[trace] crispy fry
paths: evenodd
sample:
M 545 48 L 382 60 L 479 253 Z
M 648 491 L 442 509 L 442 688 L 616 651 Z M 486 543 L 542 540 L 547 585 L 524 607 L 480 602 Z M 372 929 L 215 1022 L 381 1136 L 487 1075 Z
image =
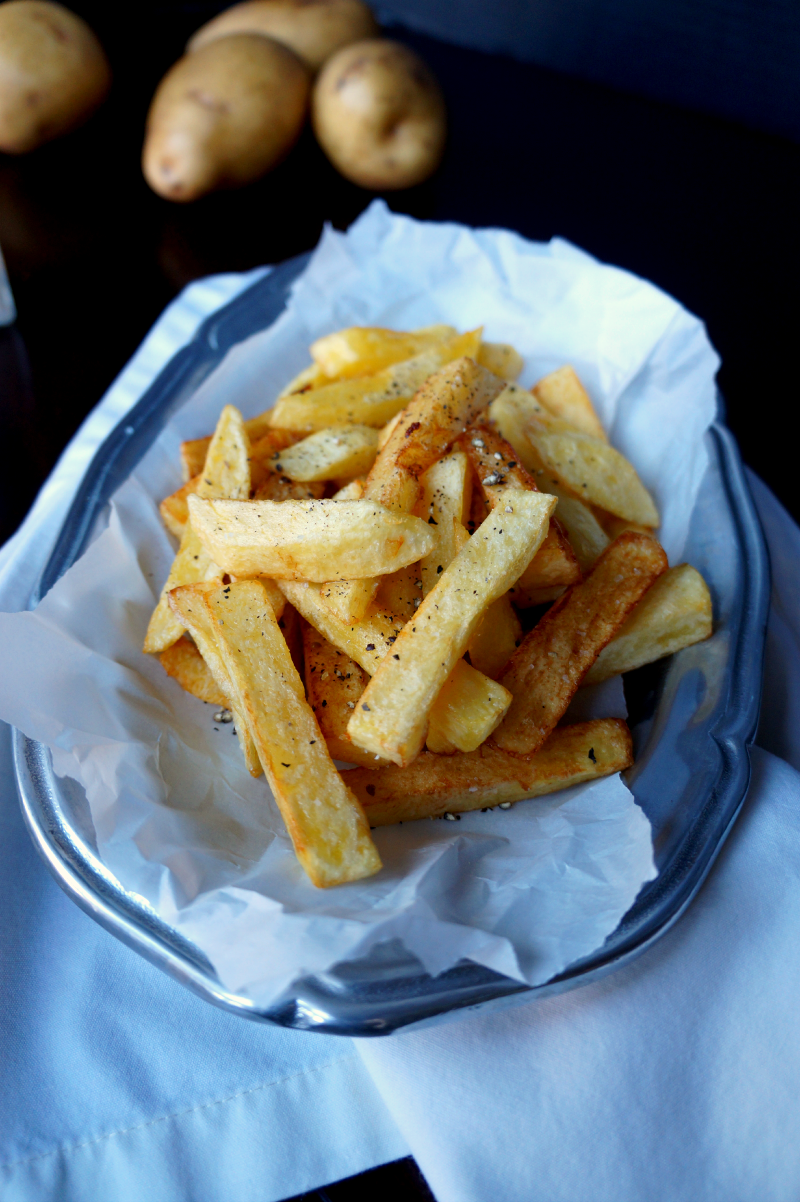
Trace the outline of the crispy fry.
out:
M 587 573 L 608 545 L 610 540 L 594 515 L 590 506 L 566 491 L 546 468 L 526 432 L 526 424 L 533 405 L 538 412 L 542 407 L 538 401 L 522 390 L 506 390 L 490 406 L 489 415 L 492 422 L 517 453 L 522 464 L 534 478 L 539 488 L 558 497 L 557 519 L 564 525 L 582 572 Z
M 374 374 L 390 366 L 412 358 L 437 345 L 458 337 L 456 329 L 448 325 L 436 325 L 410 332 L 401 332 L 381 328 L 351 327 L 320 338 L 310 348 L 312 356 L 327 380 L 340 380 Z
M 484 610 L 508 589 L 540 547 L 556 500 L 543 494 L 519 491 L 500 515 L 492 513 L 459 552 L 422 603 L 415 618 L 402 629 L 391 654 L 382 661 L 349 724 L 350 737 L 363 748 L 398 763 L 408 763 L 418 753 L 424 741 L 431 708 L 441 688 L 465 650 Z
M 306 394 L 280 398 L 272 412 L 272 426 L 310 431 L 341 424 L 358 423 L 380 428 L 403 408 L 430 375 L 446 364 L 462 357 L 477 354 L 480 343 L 480 329 L 439 344 L 415 357 L 388 367 L 373 375 L 326 385 Z
M 521 373 L 525 362 L 514 347 L 509 344 L 502 343 L 482 342 L 477 357 L 477 362 L 502 379 L 511 382 L 516 381 Z
M 198 498 L 248 497 L 250 489 L 249 443 L 241 415 L 235 407 L 228 405 L 223 408 L 215 433 L 209 446 L 206 459 L 196 491 L 189 495 L 191 502 L 198 502 Z M 181 544 L 150 620 L 143 648 L 146 653 L 160 653 L 179 639 L 184 628 L 167 600 L 168 592 L 180 585 L 221 578 L 222 572 L 203 546 L 189 523 L 184 529 Z
M 425 595 L 435 586 L 441 573 L 450 563 L 468 535 L 463 523 L 467 520 L 470 508 L 472 479 L 467 456 L 462 452 L 456 451 L 437 461 L 422 476 L 420 481 L 422 492 L 415 511 L 435 530 L 436 543 L 431 552 L 420 561 L 422 588 Z
M 629 532 L 620 536 L 603 554 L 588 577 L 558 600 L 520 644 L 500 680 L 513 693 L 514 701 L 493 738 L 496 745 L 512 754 L 527 756 L 536 752 L 565 712 L 583 677 L 644 593 L 667 568 L 666 555 L 652 536 Z
M 427 380 L 404 410 L 402 420 L 396 425 L 373 465 L 365 485 L 365 497 L 397 511 L 410 512 L 418 501 L 420 493 L 419 477 L 438 459 L 446 453 L 465 425 L 474 419 L 489 403 L 502 387 L 501 382 L 470 359 L 463 358 L 447 365 Z M 377 590 L 378 581 L 358 578 L 354 571 L 351 584 L 332 593 L 331 602 L 342 617 L 357 620 L 365 613 Z
M 538 486 L 520 461 L 520 456 L 512 446 L 494 430 L 486 426 L 471 426 L 457 443 L 470 458 L 483 495 L 490 508 L 503 507 L 508 490 L 538 491 Z M 553 599 L 565 588 L 581 579 L 581 571 L 568 538 L 555 518 L 539 551 L 514 587 L 513 599 L 517 605 L 529 605 Z
M 227 672 L 240 711 L 245 715 L 250 733 L 301 865 L 316 886 L 325 887 L 371 876 L 382 867 L 360 805 L 335 768 L 261 583 L 253 580 L 240 582 L 202 594 L 197 601 L 204 609 L 216 637 L 217 650 Z
M 202 471 L 206 463 L 207 455 L 213 436 L 206 437 L 182 442 L 180 451 L 184 482 L 187 482 Z M 244 426 L 250 443 L 255 447 L 259 446 L 260 440 L 271 431 L 268 411 L 244 422 Z
M 500 597 L 487 608 L 476 631 L 469 642 L 468 649 L 471 664 L 490 679 L 497 680 L 507 663 L 522 640 L 522 628 L 518 617 L 511 602 L 513 593 L 509 592 Z
M 292 481 L 286 476 L 268 473 L 254 492 L 254 500 L 261 501 L 272 501 L 276 502 L 290 500 L 297 501 L 322 499 L 326 489 L 325 482 L 310 482 L 306 483 Z
M 603 650 L 584 678 L 584 685 L 593 684 L 665 657 L 709 637 L 712 633 L 712 604 L 708 587 L 699 572 L 687 563 L 670 569 L 660 576 L 629 615 L 613 639 Z
M 457 751 L 472 752 L 485 741 L 501 721 L 511 702 L 511 696 L 505 688 L 493 681 L 487 682 L 487 677 L 473 666 L 460 659 L 440 690 L 430 711 L 426 742 L 429 751 L 449 754 Z
M 411 764 L 403 768 L 393 765 L 375 770 L 358 768 L 347 773 L 348 784 L 360 799 L 370 825 L 374 827 L 480 809 L 543 795 L 626 769 L 633 763 L 631 736 L 625 722 L 619 719 L 602 719 L 555 729 L 536 755 L 524 760 L 486 745 L 471 753 L 443 757 L 424 752 Z
M 332 644 L 308 623 L 303 625 L 303 642 L 305 666 L 305 681 L 308 700 L 313 710 L 332 757 L 339 760 L 374 768 L 378 766 L 374 756 L 355 746 L 347 733 L 347 724 L 354 708 L 369 679 L 369 675 L 352 659 Z
M 159 508 L 161 517 L 167 530 L 180 540 L 183 535 L 188 519 L 188 495 L 196 492 L 201 478 L 198 474 L 161 502 Z
M 395 513 L 368 500 L 348 501 L 204 501 L 193 495 L 189 502 L 191 523 L 207 550 L 224 571 L 243 577 L 262 574 L 272 578 L 311 581 L 332 581 L 348 570 L 377 575 L 396 570 L 428 553 L 435 539 L 428 526 L 411 514 Z
M 562 419 L 576 429 L 607 442 L 607 436 L 592 403 L 575 370 L 570 366 L 565 366 L 542 378 L 531 390 L 536 397 L 554 417 Z
M 339 477 L 361 476 L 369 471 L 377 453 L 378 432 L 371 427 L 360 425 L 334 427 L 317 431 L 286 450 L 277 452 L 271 460 L 271 469 L 277 473 L 288 476 L 291 480 L 304 482 L 333 480 Z
M 402 410 L 400 410 L 378 431 L 378 450 L 380 451 L 386 443 L 393 430 L 402 417 Z
M 229 697 L 220 689 L 194 641 L 185 635 L 159 655 L 159 659 L 166 672 L 186 691 L 201 700 L 214 705 L 225 707 L 229 706 Z
M 220 581 L 181 585 L 169 593 L 169 604 L 183 628 L 189 630 L 207 668 L 234 717 L 234 725 L 249 773 L 256 778 L 263 774 L 258 754 L 224 661 L 219 650 L 215 628 L 207 609 L 206 598 L 220 586 Z
M 371 676 L 375 673 L 381 661 L 393 648 L 403 627 L 402 619 L 373 607 L 365 619 L 358 623 L 346 623 L 327 606 L 320 594 L 320 586 L 281 580 L 280 588 L 302 616 L 332 644 L 356 662 Z M 442 712 L 437 719 L 440 739 L 457 748 L 463 740 L 470 748 L 486 738 L 495 724 L 491 719 L 493 699 L 498 696 L 493 682 L 485 678 L 478 684 L 474 671 L 464 660 L 459 660 L 451 674 L 449 695 L 441 703 Z M 438 710 L 440 703 L 438 695 L 432 706 L 432 716 Z

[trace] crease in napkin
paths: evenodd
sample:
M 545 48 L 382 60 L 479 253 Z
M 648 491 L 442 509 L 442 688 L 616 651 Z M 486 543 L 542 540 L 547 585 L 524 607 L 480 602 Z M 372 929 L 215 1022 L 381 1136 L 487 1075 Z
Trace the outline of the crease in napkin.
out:
M 512 810 L 464 815 L 459 822 L 419 821 L 374 832 L 385 867 L 377 877 L 326 891 L 314 890 L 298 866 L 269 788 L 246 773 L 232 728 L 213 723 L 214 708 L 188 696 L 140 648 L 152 607 L 175 550 L 158 517 L 157 502 L 179 485 L 178 451 L 181 440 L 210 432 L 224 403 L 234 403 L 249 417 L 271 405 L 285 381 L 307 364 L 309 343 L 324 333 L 354 323 L 406 328 L 445 321 L 465 330 L 483 324 L 486 338 L 512 342 L 525 357 L 524 385 L 568 361 L 579 371 L 615 444 L 629 455 L 660 506 L 663 542 L 673 564 L 679 562 L 707 458 L 703 436 L 715 413 L 716 356 L 699 321 L 656 287 L 558 240 L 538 245 L 507 231 L 415 222 L 375 202 L 344 235 L 327 227 L 282 316 L 269 328 L 235 347 L 172 420 L 114 498 L 87 551 L 31 613 L 0 614 L 0 717 L 50 746 L 57 775 L 75 780 L 86 792 L 101 859 L 120 882 L 207 954 L 224 985 L 268 1006 L 303 974 L 321 972 L 397 938 L 435 975 L 466 958 L 529 984 L 541 983 L 602 944 L 655 871 L 649 823 L 619 775 L 517 805 Z M 571 717 L 625 716 L 621 685 L 618 681 L 578 694 Z

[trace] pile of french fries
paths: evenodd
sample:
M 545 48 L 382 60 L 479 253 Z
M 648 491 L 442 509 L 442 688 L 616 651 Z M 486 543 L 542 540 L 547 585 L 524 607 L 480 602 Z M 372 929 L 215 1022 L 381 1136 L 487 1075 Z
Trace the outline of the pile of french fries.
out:
M 367 877 L 382 867 L 370 828 L 512 803 L 626 769 L 632 762 L 630 732 L 618 718 L 561 725 L 576 690 L 671 654 L 712 633 L 711 599 L 701 575 L 687 563 L 671 568 L 655 534 L 659 513 L 631 464 L 610 445 L 589 397 L 571 366 L 549 374 L 529 392 L 515 383 L 524 363 L 514 348 L 442 325 L 409 332 L 350 327 L 321 339 L 311 346 L 312 364 L 287 386 L 272 409 L 250 420 L 226 405 L 213 435 L 182 444 L 184 485 L 161 503 L 162 520 L 180 544 L 143 645 L 188 692 L 232 715 L 248 769 L 266 775 L 301 864 L 314 884 L 323 887 Z

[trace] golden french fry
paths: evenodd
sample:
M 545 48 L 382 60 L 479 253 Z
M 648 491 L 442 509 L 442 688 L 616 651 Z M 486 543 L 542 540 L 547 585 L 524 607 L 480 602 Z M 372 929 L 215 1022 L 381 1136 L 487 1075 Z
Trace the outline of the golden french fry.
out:
M 602 651 L 584 678 L 583 684 L 590 685 L 663 658 L 709 637 L 712 633 L 712 606 L 710 593 L 702 576 L 691 565 L 683 564 L 668 570 L 658 578 L 629 615 L 612 640 Z
M 392 765 L 374 770 L 360 768 L 347 772 L 348 783 L 360 800 L 370 825 L 375 827 L 425 818 L 435 818 L 526 799 L 550 793 L 626 769 L 633 763 L 631 735 L 624 720 L 604 719 L 557 728 L 531 759 L 520 759 L 486 744 L 471 753 L 443 757 L 424 752 L 406 768 Z
M 176 680 L 183 689 L 204 702 L 227 708 L 230 700 L 217 684 L 198 647 L 189 637 L 183 635 L 180 639 L 160 654 L 159 659 L 167 674 Z
M 381 869 L 381 863 L 360 805 L 335 768 L 274 615 L 263 588 L 257 580 L 238 582 L 205 594 L 200 599 L 212 624 L 218 651 L 227 671 L 239 710 L 245 715 L 249 730 L 299 860 L 312 882 L 322 888 L 368 877 Z
M 491 509 L 502 508 L 509 490 L 538 491 L 538 486 L 522 464 L 516 449 L 494 430 L 486 426 L 474 425 L 459 439 L 458 444 L 470 458 L 484 498 Z M 520 605 L 528 605 L 552 599 L 567 587 L 581 579 L 581 571 L 569 541 L 557 520 L 553 520 L 540 550 L 514 587 L 513 600 Z
M 206 501 L 192 495 L 189 501 L 190 521 L 213 560 L 224 570 L 240 577 L 263 575 L 271 578 L 310 581 L 330 581 L 354 570 L 372 576 L 394 571 L 427 553 L 435 541 L 428 525 L 412 515 L 394 512 L 367 500 L 347 501 L 322 500 L 310 501 Z
M 502 343 L 482 342 L 477 357 L 477 362 L 502 379 L 511 382 L 516 381 L 521 373 L 524 366 L 524 361 L 521 355 L 509 344 Z
M 393 430 L 402 417 L 402 409 L 383 426 L 378 430 L 378 449 L 381 450 L 388 440 Z
M 391 652 L 382 661 L 349 723 L 349 735 L 365 749 L 400 764 L 411 762 L 424 742 L 431 707 L 449 675 L 464 652 L 484 610 L 511 587 L 541 545 L 556 501 L 548 495 L 519 490 L 500 513 L 492 513 L 459 552 L 419 607 L 416 617 L 404 626 Z
M 365 619 L 358 623 L 348 623 L 339 618 L 324 601 L 321 594 L 328 586 L 281 581 L 280 588 L 301 615 L 331 643 L 359 665 L 371 676 L 375 673 L 382 659 L 391 652 L 403 627 L 403 620 L 373 606 Z M 485 678 L 479 686 L 474 672 L 465 661 L 459 660 L 451 675 L 449 697 L 442 702 L 438 725 L 442 738 L 457 748 L 463 740 L 470 748 L 488 737 L 492 711 L 491 699 L 497 696 L 493 682 Z M 438 695 L 433 704 L 431 714 L 435 716 L 440 704 Z
M 461 358 L 447 365 L 430 377 L 411 400 L 378 456 L 366 480 L 364 497 L 398 511 L 409 512 L 416 506 L 420 492 L 419 477 L 446 453 L 465 425 L 473 420 L 502 389 L 502 382 L 468 358 Z M 352 620 L 362 617 L 377 591 L 378 581 L 358 578 L 361 574 L 353 571 L 351 586 L 337 589 L 329 598 L 341 617 Z
M 392 614 L 404 622 L 413 617 L 422 599 L 423 594 L 422 589 L 421 566 L 425 559 L 393 573 L 381 577 L 380 583 L 374 604 L 380 610 Z
M 490 419 L 504 438 L 512 445 L 522 463 L 542 490 L 557 496 L 559 500 L 557 511 L 558 519 L 564 526 L 582 571 L 586 574 L 609 543 L 609 539 L 593 513 L 591 507 L 565 490 L 545 467 L 540 456 L 531 443 L 526 432 L 526 425 L 531 412 L 541 412 L 542 406 L 536 399 L 522 390 L 507 390 L 492 403 L 489 412 Z
M 368 472 L 377 454 L 378 432 L 371 427 L 360 425 L 334 427 L 317 431 L 286 450 L 277 452 L 271 462 L 272 470 L 293 480 L 302 482 L 331 480 L 341 477 L 359 476 Z
M 207 452 L 206 460 L 195 492 L 187 495 L 187 501 L 198 503 L 198 498 L 248 497 L 250 489 L 249 441 L 241 415 L 235 407 L 227 405 L 223 409 Z M 221 578 L 222 572 L 203 546 L 189 522 L 184 529 L 180 546 L 149 623 L 143 648 L 146 653 L 160 653 L 181 637 L 183 627 L 168 601 L 168 593 L 177 586 Z
M 606 434 L 589 396 L 572 366 L 565 366 L 542 378 L 531 391 L 554 417 L 562 419 L 578 430 L 607 442 Z
M 488 607 L 469 643 L 468 650 L 471 664 L 486 676 L 494 680 L 498 678 L 516 649 L 522 641 L 522 630 L 521 625 L 510 599 L 514 595 L 510 592 L 500 597 Z
M 355 746 L 347 735 L 347 722 L 370 676 L 357 663 L 327 640 L 309 624 L 303 626 L 303 641 L 305 668 L 304 676 L 307 696 L 333 759 L 374 768 L 378 766 L 374 756 Z
M 460 658 L 440 690 L 430 711 L 426 742 L 429 751 L 449 754 L 456 751 L 471 752 L 482 744 L 499 724 L 511 703 L 511 695 L 504 687 L 491 680 L 487 686 L 487 676 Z
M 620 534 L 627 530 L 633 530 L 643 533 L 653 533 L 653 527 L 645 524 L 629 521 L 606 511 L 597 506 L 593 506 L 593 515 L 611 542 Z
M 436 345 L 411 359 L 392 365 L 372 375 L 325 385 L 305 394 L 286 396 L 279 399 L 272 413 L 272 426 L 311 431 L 336 425 L 356 423 L 380 428 L 403 408 L 430 375 L 446 364 L 462 357 L 477 354 L 480 343 L 480 329 Z
M 312 363 L 298 373 L 281 391 L 279 395 L 284 396 L 305 393 L 330 382 L 330 379 L 319 364 Z
M 160 514 L 166 528 L 171 533 L 178 539 L 182 538 L 188 519 L 188 495 L 196 492 L 200 482 L 200 475 L 198 474 L 161 502 L 159 508 Z
M 652 536 L 628 532 L 620 536 L 601 556 L 589 576 L 555 603 L 523 641 L 500 679 L 515 697 L 505 719 L 493 736 L 496 746 L 515 755 L 528 756 L 536 752 L 564 714 L 581 681 L 606 644 L 610 642 L 634 606 L 668 566 L 664 551 Z
M 338 500 L 358 500 L 363 497 L 364 487 L 364 479 L 355 479 L 347 483 L 338 489 L 334 494 L 333 499 Z
M 436 535 L 436 543 L 432 551 L 420 561 L 420 567 L 423 593 L 427 593 L 435 586 L 441 573 L 452 560 L 468 534 L 463 524 L 467 520 L 470 509 L 472 478 L 468 460 L 464 452 L 456 451 L 437 461 L 421 476 L 422 493 L 415 511 L 432 526 Z
M 215 627 L 207 608 L 206 599 L 221 585 L 218 581 L 177 586 L 169 595 L 169 604 L 183 628 L 189 630 L 216 685 L 225 699 L 225 705 L 233 712 L 234 726 L 243 754 L 248 772 L 256 778 L 261 775 L 262 769 L 256 747 L 250 733 L 246 717 L 242 710 L 225 663 L 219 649 Z
M 456 328 L 446 325 L 436 325 L 410 332 L 402 332 L 381 328 L 351 327 L 323 337 L 314 342 L 310 348 L 312 356 L 326 379 L 345 379 L 374 374 L 392 365 L 412 358 L 429 349 L 458 336 Z
M 296 501 L 322 499 L 326 490 L 325 482 L 310 482 L 306 483 L 293 481 L 286 476 L 268 473 L 254 491 L 254 500 L 261 501 L 272 501 L 276 502 L 288 500 Z
M 183 478 L 186 483 L 202 471 L 206 463 L 207 455 L 213 436 L 208 436 L 202 438 L 186 441 L 181 444 L 180 452 L 183 471 Z M 264 436 L 270 432 L 270 424 L 269 415 L 271 411 L 266 412 L 244 422 L 247 436 L 254 448 L 258 447 Z M 272 449 L 281 449 L 275 445 Z

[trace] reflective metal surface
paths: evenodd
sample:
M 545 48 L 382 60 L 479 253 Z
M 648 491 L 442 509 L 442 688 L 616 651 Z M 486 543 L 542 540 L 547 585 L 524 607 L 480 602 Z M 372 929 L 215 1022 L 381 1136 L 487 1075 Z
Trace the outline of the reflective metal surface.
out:
M 97 857 L 91 820 L 79 788 L 54 777 L 47 748 L 15 732 L 15 762 L 24 815 L 36 846 L 57 879 L 74 900 L 112 933 L 206 999 L 247 1017 L 308 1030 L 353 1035 L 385 1034 L 402 1027 L 427 1025 L 457 1016 L 466 1008 L 498 1008 L 569 989 L 604 974 L 640 953 L 678 919 L 702 883 L 744 802 L 750 774 L 748 749 L 757 728 L 769 591 L 769 568 L 764 541 L 733 438 L 720 421 L 707 434 L 710 463 L 693 519 L 685 556 L 708 580 L 714 602 L 715 634 L 708 641 L 630 675 L 625 681 L 637 759 L 626 779 L 652 824 L 658 873 L 602 947 L 544 985 L 532 989 L 466 961 L 434 979 L 397 943 L 382 944 L 364 959 L 343 963 L 331 972 L 297 981 L 287 995 L 265 1011 L 223 988 L 206 958 L 121 887 Z M 81 554 L 99 512 L 153 442 L 170 414 L 183 404 L 233 345 L 270 324 L 282 311 L 289 287 L 308 259 L 304 255 L 279 267 L 206 321 L 191 344 L 180 351 L 101 447 L 85 475 L 31 603 L 35 603 Z

